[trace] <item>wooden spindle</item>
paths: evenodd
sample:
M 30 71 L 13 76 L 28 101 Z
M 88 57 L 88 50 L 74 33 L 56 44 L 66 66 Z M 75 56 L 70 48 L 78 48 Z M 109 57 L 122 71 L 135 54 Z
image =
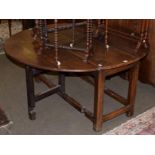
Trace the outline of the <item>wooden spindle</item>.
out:
M 37 49 L 39 49 L 39 52 L 37 53 L 41 54 L 42 52 L 42 51 L 46 50 L 46 48 L 54 47 L 54 52 L 55 50 L 54 56 L 55 54 L 54 58 L 59 66 L 60 62 L 59 60 L 58 62 L 58 50 L 59 48 L 66 49 L 78 50 L 84 52 L 84 61 L 87 61 L 88 57 L 93 55 L 93 21 L 89 19 L 86 21 L 82 23 L 83 22 L 77 23 L 76 24 L 75 19 L 73 19 L 72 24 L 60 26 L 58 25 L 58 21 L 56 18 L 54 21 L 54 26 L 51 30 L 50 28 L 47 24 L 47 20 L 45 19 L 43 20 L 36 20 L 36 26 L 38 38 L 37 41 Z M 75 30 L 76 26 L 78 26 L 85 25 L 86 23 L 86 48 L 75 47 L 74 45 L 75 41 Z M 65 29 L 71 29 L 72 35 L 72 41 L 70 44 L 70 46 L 63 45 L 59 45 L 58 42 L 58 31 Z M 51 44 L 50 39 L 48 35 L 51 32 L 55 33 L 54 34 L 54 42 L 52 43 Z
M 90 37 L 89 42 L 90 46 L 89 44 L 90 48 L 89 50 L 91 51 L 89 53 L 91 57 L 94 53 L 93 48 L 93 20 L 91 18 L 90 23 Z
M 143 41 L 145 34 L 144 36 L 145 32 L 145 20 L 142 20 L 141 30 L 141 34 L 140 38 L 141 36 L 140 40 Z
M 148 33 L 149 29 L 150 21 L 151 20 L 147 19 L 145 21 L 145 31 L 144 40 L 144 44 L 146 48 L 149 46 L 148 43 Z
M 42 20 L 38 19 L 36 20 L 35 21 L 35 25 L 36 23 L 34 30 L 33 39 L 36 45 L 36 49 L 38 54 L 41 54 L 44 48 L 43 37 L 43 30 L 42 32 L 43 29 Z
M 44 44 L 46 45 L 48 38 L 48 32 L 47 21 L 48 20 L 44 19 L 44 26 L 43 30 L 44 36 Z
M 102 20 L 100 19 L 98 19 L 97 22 L 97 24 L 95 32 L 95 36 L 96 38 L 99 37 L 100 29 L 100 28 L 102 24 Z
M 58 21 L 56 18 L 54 21 L 54 29 L 55 27 L 54 36 L 54 40 L 55 54 L 55 59 L 57 63 L 58 61 Z
M 72 44 L 71 42 L 70 47 L 73 47 L 75 42 L 75 19 L 73 19 L 72 24 Z
M 139 22 L 136 20 L 131 20 L 132 25 L 130 24 L 130 20 L 128 20 L 128 24 L 127 27 L 129 27 L 131 25 L 133 28 L 131 34 L 132 37 L 135 36 L 135 35 L 139 29 L 138 26 L 139 26 Z
M 33 30 L 33 40 L 36 41 L 39 36 L 39 20 L 37 18 L 35 21 L 35 26 Z
M 108 41 L 108 21 L 109 20 L 105 19 L 105 45 L 107 49 Z
M 99 19 L 97 20 L 98 24 L 98 27 L 100 27 L 101 23 L 101 19 Z
M 145 20 L 142 20 L 141 25 L 140 34 L 140 38 L 137 44 L 136 49 L 136 53 L 140 47 L 142 43 L 144 38 L 145 24 Z
M 89 40 L 90 46 L 90 50 L 92 48 L 93 38 L 93 22 L 94 21 L 90 20 L 90 32 L 89 36 L 90 36 Z
M 108 42 L 108 19 L 105 19 L 105 46 L 106 48 L 105 53 L 105 57 L 107 55 L 109 47 Z
M 39 20 L 39 30 L 40 38 L 43 39 L 43 24 L 42 20 Z
M 90 38 L 90 20 L 87 20 L 87 25 L 86 23 L 87 27 L 87 32 L 86 45 L 85 57 L 85 61 L 87 61 L 89 54 L 89 50 L 90 42 L 89 44 Z

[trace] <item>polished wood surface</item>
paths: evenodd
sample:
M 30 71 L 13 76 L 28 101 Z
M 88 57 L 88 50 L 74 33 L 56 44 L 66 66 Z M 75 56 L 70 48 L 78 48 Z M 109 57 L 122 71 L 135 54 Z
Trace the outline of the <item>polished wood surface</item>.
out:
M 81 57 L 82 54 L 78 51 L 73 51 L 61 49 L 58 51 L 59 59 L 61 63 L 60 67 L 58 66 L 57 65 L 54 59 L 54 54 L 53 49 L 46 50 L 41 54 L 36 52 L 38 51 L 34 48 L 32 37 L 32 31 L 28 30 L 19 33 L 13 36 L 9 39 L 7 40 L 5 44 L 6 54 L 13 59 L 17 60 L 17 61 L 36 68 L 41 69 L 53 71 L 74 72 L 87 72 L 94 71 L 98 70 L 99 67 L 106 70 L 119 67 L 125 66 L 132 63 L 136 62 L 144 56 L 143 52 L 139 53 L 142 55 L 133 55 L 116 48 L 111 47 L 108 51 L 108 53 L 106 56 L 105 53 L 106 49 L 104 47 L 102 42 L 97 42 L 94 50 L 95 55 L 89 59 L 87 63 L 83 61 Z
M 128 116 L 132 116 L 134 111 L 134 107 L 136 92 L 136 87 L 138 76 L 138 70 L 139 62 L 146 54 L 146 49 L 140 48 L 136 53 L 133 49 L 133 44 L 128 42 L 126 43 L 116 38 L 114 44 L 111 43 L 108 49 L 105 48 L 103 40 L 94 40 L 94 55 L 87 60 L 89 61 L 83 61 L 83 53 L 78 51 L 72 50 L 58 49 L 58 58 L 61 64 L 57 65 L 54 56 L 53 48 L 45 49 L 41 52 L 38 49 L 33 40 L 33 35 L 31 30 L 25 30 L 13 36 L 5 42 L 5 48 L 7 56 L 25 65 L 26 75 L 27 92 L 28 104 L 28 108 L 29 118 L 33 121 L 36 117 L 35 106 L 36 102 L 55 93 L 56 93 L 60 96 L 67 102 L 79 111 L 85 114 L 86 117 L 93 122 L 93 127 L 95 131 L 101 131 L 103 122 L 107 121 L 124 113 Z M 84 107 L 77 101 L 70 96 L 65 92 L 65 73 L 76 73 L 76 76 L 81 73 L 88 76 L 91 76 L 94 82 L 94 108 L 93 112 L 89 111 Z M 127 99 L 110 90 L 105 90 L 105 81 L 107 76 L 117 74 L 123 72 L 129 72 L 129 86 Z M 104 100 L 104 89 L 106 94 L 123 103 L 123 107 L 112 112 L 108 114 L 103 114 Z M 46 84 L 49 88 L 48 90 L 40 94 L 35 94 L 34 83 L 33 79 L 35 76 Z M 54 71 L 58 73 L 59 77 L 57 86 L 50 82 L 40 75 L 44 71 Z M 124 49 L 118 48 L 114 45 L 121 43 L 122 47 L 128 47 L 128 49 L 122 48 Z M 66 43 L 66 35 L 60 36 L 60 38 Z M 80 43 L 83 42 L 81 38 Z
M 148 53 L 146 58 L 144 59 L 143 60 L 140 65 L 139 80 L 148 84 L 152 84 L 150 85 L 155 86 L 155 60 L 154 62 L 155 56 L 155 21 L 154 19 L 150 19 L 149 36 L 150 49 Z M 109 23 L 112 28 L 112 29 L 119 30 L 121 32 L 127 31 L 131 34 L 133 34 L 133 32 L 139 33 L 140 31 L 140 26 L 138 26 L 137 21 L 137 19 L 126 19 L 128 20 L 122 19 L 111 19 L 109 22 Z M 27 29 L 34 26 L 34 20 L 27 19 L 25 19 L 21 21 L 23 21 L 23 25 L 24 29 Z M 64 22 L 65 21 L 66 23 L 66 20 L 62 21 Z M 139 19 L 138 22 L 140 21 Z

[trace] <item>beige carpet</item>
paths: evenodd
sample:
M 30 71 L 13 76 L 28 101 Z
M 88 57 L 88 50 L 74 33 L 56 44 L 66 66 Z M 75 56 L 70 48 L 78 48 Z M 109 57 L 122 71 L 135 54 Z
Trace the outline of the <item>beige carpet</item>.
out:
M 8 134 L 12 133 L 10 131 L 11 126 L 13 123 L 13 122 L 9 120 L 7 116 L 1 107 L 1 102 L 0 104 L 0 134 Z M 4 54 L 4 46 L 3 46 L 6 39 L 8 39 L 10 37 L 9 34 L 8 20 L 1 20 L 0 29 L 0 54 Z M 18 20 L 12 20 L 12 24 L 11 29 L 12 35 L 17 33 L 21 31 L 22 29 L 22 25 L 20 21 Z
M 4 111 L 1 107 L 1 104 L 0 106 L 0 134 L 10 134 L 10 129 L 9 131 L 11 124 L 13 124 L 8 118 Z
M 134 118 L 130 120 L 128 120 L 128 121 L 113 129 L 105 133 L 105 135 L 155 135 L 155 107 L 154 107 L 150 109 L 141 114 Z

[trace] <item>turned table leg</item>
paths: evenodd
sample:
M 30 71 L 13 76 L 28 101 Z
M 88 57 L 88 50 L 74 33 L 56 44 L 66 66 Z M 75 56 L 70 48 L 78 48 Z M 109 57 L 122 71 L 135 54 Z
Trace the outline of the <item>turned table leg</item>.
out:
M 26 81 L 27 93 L 28 107 L 28 111 L 29 117 L 32 121 L 33 120 L 36 118 L 36 114 L 34 110 L 35 106 L 35 101 L 34 86 L 33 75 L 33 71 L 31 67 L 30 66 L 26 66 L 25 68 L 26 74 Z
M 99 70 L 96 75 L 95 78 L 95 89 L 94 104 L 94 118 L 93 127 L 95 131 L 101 131 L 102 129 L 102 124 L 103 120 L 102 122 L 103 110 L 103 105 L 104 89 L 105 79 L 103 70 Z
M 134 106 L 136 95 L 137 84 L 138 78 L 139 66 L 138 64 L 136 65 L 132 68 L 129 70 L 129 81 L 128 96 L 128 104 L 132 106 L 131 107 L 129 111 L 127 112 L 127 116 L 132 116 L 134 112 Z

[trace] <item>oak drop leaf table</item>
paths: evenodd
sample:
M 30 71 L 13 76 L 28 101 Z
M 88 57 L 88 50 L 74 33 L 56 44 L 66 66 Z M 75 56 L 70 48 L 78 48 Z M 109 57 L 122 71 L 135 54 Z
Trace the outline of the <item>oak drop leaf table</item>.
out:
M 59 49 L 58 54 L 61 64 L 59 67 L 55 62 L 53 49 L 45 49 L 42 53 L 38 53 L 34 47 L 33 43 L 32 32 L 31 30 L 25 30 L 13 36 L 6 41 L 5 46 L 6 55 L 10 58 L 24 65 L 26 72 L 27 95 L 28 103 L 28 111 L 30 119 L 35 119 L 35 103 L 40 100 L 54 93 L 56 93 L 60 96 L 67 102 L 79 111 L 85 114 L 86 117 L 93 122 L 93 129 L 96 131 L 101 131 L 103 122 L 111 119 L 121 114 L 125 113 L 129 116 L 133 115 L 135 98 L 136 94 L 136 86 L 138 78 L 139 62 L 145 55 L 145 52 L 136 53 L 135 55 L 127 53 L 122 50 L 116 48 L 110 47 L 106 55 L 105 49 L 102 43 L 95 42 L 94 52 L 94 56 L 89 58 L 88 62 L 84 62 L 81 57 L 82 57 L 82 53 L 78 51 L 67 50 L 63 49 Z M 85 108 L 73 98 L 66 94 L 65 89 L 65 73 L 73 73 L 80 74 L 84 74 L 93 77 L 94 81 L 94 107 L 93 113 Z M 121 72 L 126 70 L 129 74 L 129 82 L 128 95 L 127 99 L 119 95 L 113 91 L 105 88 L 105 77 Z M 43 71 L 49 71 L 58 73 L 58 85 L 50 85 L 48 90 L 38 95 L 35 94 L 34 86 L 34 82 L 33 80 L 34 76 L 39 75 Z M 105 115 L 103 113 L 103 102 L 105 93 L 109 95 L 118 101 L 123 104 L 123 107 Z

